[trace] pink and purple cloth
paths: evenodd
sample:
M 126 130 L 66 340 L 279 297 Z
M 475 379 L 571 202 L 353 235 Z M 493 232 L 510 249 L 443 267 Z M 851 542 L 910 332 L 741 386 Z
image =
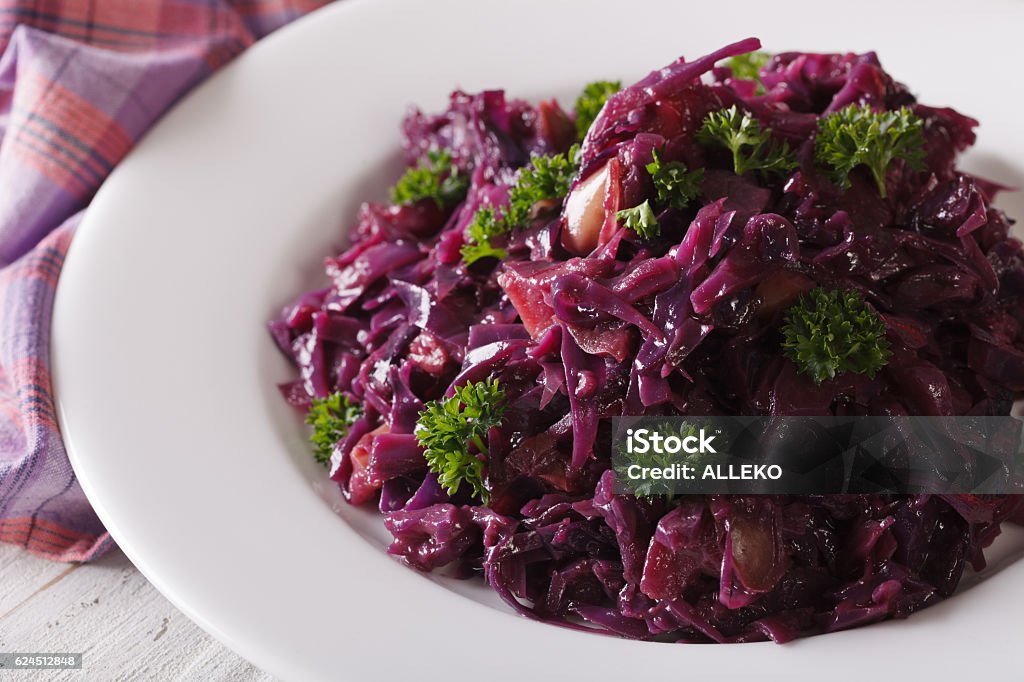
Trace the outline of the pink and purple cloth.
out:
M 58 561 L 91 561 L 113 544 L 86 498 L 71 468 L 57 423 L 49 369 L 50 315 L 63 260 L 84 210 L 101 183 L 144 133 L 176 100 L 264 35 L 323 4 L 323 0 L 0 0 L 0 318 L 0 541 L 20 545 L 35 554 Z

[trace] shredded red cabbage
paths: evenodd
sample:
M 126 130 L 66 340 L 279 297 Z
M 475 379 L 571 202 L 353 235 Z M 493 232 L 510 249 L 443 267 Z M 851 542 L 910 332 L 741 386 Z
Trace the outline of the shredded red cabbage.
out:
M 270 326 L 275 339 L 298 369 L 298 379 L 281 387 L 288 402 L 305 411 L 312 400 L 340 390 L 364 410 L 334 451 L 330 474 L 353 504 L 376 502 L 395 541 L 388 550 L 421 571 L 451 565 L 463 576 L 482 578 L 517 611 L 530 617 L 637 638 L 692 642 L 783 641 L 908 615 L 953 593 L 966 567 L 983 568 L 983 552 L 1018 509 L 1017 496 L 696 496 L 648 499 L 612 494 L 609 417 L 640 414 L 921 415 L 1007 414 L 1024 390 L 1024 256 L 1004 213 L 990 204 L 999 186 L 956 169 L 955 157 L 974 142 L 975 121 L 951 109 L 925 106 L 883 70 L 875 54 L 778 54 L 761 70 L 762 84 L 734 79 L 720 60 L 758 48 L 752 38 L 691 62 L 679 60 L 612 96 L 584 139 L 576 188 L 598 172 L 608 174 L 598 246 L 583 255 L 566 250 L 566 212 L 555 210 L 510 234 L 505 260 L 485 259 L 466 267 L 459 252 L 477 208 L 505 202 L 516 172 L 535 154 L 566 153 L 576 134 L 572 117 L 553 101 L 534 107 L 496 91 L 452 94 L 448 110 L 434 116 L 413 111 L 403 125 L 405 155 L 410 166 L 443 149 L 471 181 L 465 201 L 447 209 L 427 200 L 408 206 L 365 204 L 345 250 L 326 262 L 330 287 L 300 295 Z M 884 319 L 893 358 L 878 375 L 847 374 L 817 385 L 780 350 L 782 309 L 801 293 L 819 285 L 857 290 Z M 505 419 L 490 439 L 486 507 L 463 491 L 449 496 L 429 471 L 413 431 L 424 403 L 452 394 L 453 386 L 496 377 L 509 398 Z M 853 173 L 844 192 L 818 174 L 812 155 L 819 118 L 855 102 L 890 111 L 906 106 L 924 121 L 925 170 L 893 163 L 884 199 L 868 174 Z M 730 165 L 694 139 L 705 115 L 736 104 L 798 152 L 800 168 L 782 177 L 734 174 Z M 655 149 L 705 172 L 699 200 L 686 208 L 658 212 L 661 236 L 645 240 L 615 221 L 614 212 L 654 196 L 646 167 Z

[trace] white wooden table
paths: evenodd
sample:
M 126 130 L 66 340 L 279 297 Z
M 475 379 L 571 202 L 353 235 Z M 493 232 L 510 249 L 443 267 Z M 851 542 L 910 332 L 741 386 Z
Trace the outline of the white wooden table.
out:
M 158 593 L 118 549 L 112 551 L 93 564 L 52 564 L 12 546 L 0 544 L 0 652 L 83 652 L 83 670 L 0 672 L 3 680 L 93 680 L 101 682 L 125 680 L 191 681 L 247 681 L 270 682 L 274 680 L 204 633 Z

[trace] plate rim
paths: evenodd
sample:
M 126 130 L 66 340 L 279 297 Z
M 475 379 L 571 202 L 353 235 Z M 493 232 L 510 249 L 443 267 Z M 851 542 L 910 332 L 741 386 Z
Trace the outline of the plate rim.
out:
M 74 417 L 69 417 L 66 411 L 68 405 L 61 397 L 64 391 L 57 389 L 58 421 L 62 433 L 69 434 L 66 441 L 69 457 L 85 493 L 93 503 L 95 510 L 124 552 L 154 586 L 191 619 L 216 638 L 272 674 L 283 677 L 297 675 L 321 676 L 322 671 L 293 666 L 290 662 L 260 650 L 239 633 L 226 631 L 216 619 L 208 618 L 202 608 L 183 598 L 164 572 L 153 564 L 146 551 L 130 542 L 119 542 L 122 533 L 116 513 L 111 513 L 91 474 L 88 456 L 79 451 L 73 432 L 78 428 Z M 302 35 L 329 17 L 351 15 L 364 11 L 381 12 L 380 5 L 403 6 L 407 4 L 398 0 L 347 0 L 347 2 L 325 7 L 302 18 L 258 43 L 175 105 L 153 129 L 158 130 L 168 119 L 175 120 L 179 110 L 189 107 L 203 93 L 220 88 L 238 71 L 254 60 L 299 40 Z M 56 389 L 63 385 L 66 358 L 61 352 L 66 346 L 63 317 L 58 321 L 57 313 L 68 305 L 69 288 L 58 285 L 54 309 L 52 354 L 53 360 L 53 384 Z M 129 168 L 135 157 L 148 153 L 149 132 L 99 190 L 93 203 L 102 206 L 110 193 L 114 193 L 123 174 L 120 168 Z M 67 263 L 77 272 L 79 255 L 76 245 L 85 243 L 95 224 L 88 211 L 69 250 Z M 755 647 L 770 651 L 766 658 L 792 660 L 791 652 L 807 648 L 806 641 L 780 649 L 769 643 L 746 645 L 745 649 Z M 1009 575 L 1024 576 L 1024 562 L 1018 562 L 993 579 L 1006 583 Z M 584 644 L 583 649 L 595 649 L 598 642 L 620 649 L 620 644 L 610 644 L 608 638 L 597 639 L 590 635 L 581 635 L 589 641 L 594 640 L 594 646 Z M 551 638 L 570 638 L 576 636 L 568 631 L 545 627 Z M 828 638 L 837 638 L 852 634 L 854 640 L 864 629 L 833 634 Z M 890 627 L 890 623 L 870 627 L 871 632 Z M 929 613 L 950 603 L 945 604 L 929 608 Z M 534 625 L 518 618 L 518 623 Z M 417 586 L 429 582 L 417 580 Z M 469 613 L 474 609 L 457 609 Z M 522 627 L 509 627 L 521 632 Z M 653 644 L 639 643 L 650 648 Z

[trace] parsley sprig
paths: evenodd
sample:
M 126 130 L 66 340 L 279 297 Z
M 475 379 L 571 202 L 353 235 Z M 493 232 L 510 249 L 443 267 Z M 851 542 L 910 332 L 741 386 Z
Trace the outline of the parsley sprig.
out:
M 867 104 L 849 106 L 820 120 L 815 145 L 815 156 L 818 161 L 831 169 L 833 179 L 840 188 L 847 189 L 850 185 L 849 175 L 857 166 L 864 165 L 870 170 L 881 196 L 886 198 L 886 172 L 895 159 L 902 158 L 911 169 L 919 170 L 924 167 L 923 120 L 905 107 L 895 111 L 875 111 Z
M 737 79 L 753 81 L 757 82 L 757 89 L 755 94 L 760 95 L 764 94 L 765 90 L 761 80 L 760 71 L 772 56 L 765 52 L 756 51 L 732 57 L 727 64 L 731 69 L 733 78 Z
M 878 371 L 886 365 L 891 354 L 884 323 L 878 314 L 866 304 L 860 293 L 852 290 L 830 290 L 819 287 L 802 296 L 786 311 L 782 331 L 784 338 L 782 346 L 786 355 L 795 362 L 801 371 L 811 376 L 817 384 L 846 372 L 863 373 L 873 378 Z
M 428 152 L 427 159 L 421 160 L 417 166 L 408 168 L 391 190 L 391 202 L 400 205 L 411 205 L 423 199 L 431 199 L 442 209 L 456 204 L 464 198 L 469 186 L 469 178 L 454 164 L 449 152 L 445 150 Z
M 484 460 L 479 456 L 488 457 L 488 450 L 486 442 L 488 431 L 500 424 L 505 410 L 505 394 L 495 378 L 479 382 L 470 382 L 456 389 L 452 397 L 427 403 L 420 413 L 414 433 L 419 443 L 424 447 L 428 468 L 438 475 L 439 484 L 450 494 L 456 493 L 462 484 L 469 485 L 477 497 L 486 504 L 489 500 L 489 493 L 484 484 Z
M 507 233 L 507 227 L 495 208 L 491 207 L 480 208 L 475 214 L 472 221 L 467 229 L 467 242 L 461 247 L 461 254 L 467 265 L 487 257 L 494 257 L 503 260 L 507 255 L 506 250 L 492 245 L 491 239 Z
M 657 203 L 679 209 L 684 209 L 691 201 L 699 196 L 704 175 L 703 169 L 688 170 L 686 165 L 679 161 L 665 162 L 659 149 L 653 149 L 653 161 L 645 166 L 655 186 Z
M 514 229 L 527 226 L 540 208 L 546 203 L 562 199 L 569 191 L 578 166 L 579 147 L 574 144 L 567 154 L 541 155 L 532 155 L 530 164 L 519 171 L 515 184 L 509 191 L 509 203 L 505 208 L 483 207 L 477 211 L 467 229 L 467 240 L 460 251 L 467 265 L 489 256 L 503 258 L 507 255 L 504 249 L 494 247 L 491 242 L 493 238 L 509 233 Z
M 689 465 L 699 471 L 703 470 L 705 466 L 722 463 L 725 458 L 725 448 L 719 448 L 720 452 L 712 453 L 695 453 L 689 454 L 681 452 L 672 453 L 664 449 L 648 448 L 646 452 L 627 452 L 626 439 L 619 437 L 614 440 L 616 449 L 612 459 L 615 475 L 622 483 L 625 490 L 638 497 L 653 498 L 663 494 L 670 501 L 674 496 L 675 480 L 647 478 L 639 480 L 630 479 L 628 473 L 629 467 L 634 464 L 644 468 L 661 469 L 672 467 L 677 464 Z M 651 422 L 645 421 L 635 425 L 639 428 L 644 428 L 653 433 L 658 433 L 665 437 L 676 436 L 682 440 L 688 437 L 698 437 L 702 429 L 713 430 L 708 422 L 688 419 L 682 420 L 665 419 L 664 421 Z M 724 436 L 720 433 L 716 433 L 720 441 L 724 441 Z
M 725 147 L 732 153 L 734 171 L 738 176 L 753 171 L 758 171 L 764 174 L 786 175 L 798 167 L 798 162 L 787 142 L 778 142 L 768 130 L 763 129 L 757 119 L 746 113 L 742 113 L 734 105 L 727 109 L 710 113 L 705 119 L 697 136 L 698 141 L 705 145 Z
M 656 192 L 655 204 L 683 209 L 694 199 L 699 196 L 703 175 L 703 169 L 689 171 L 685 164 L 676 161 L 665 162 L 659 149 L 652 150 L 653 161 L 644 167 L 652 179 Z M 650 239 L 661 235 L 661 228 L 649 199 L 636 206 L 618 211 L 615 216 L 625 226 L 644 239 Z
M 615 216 L 622 222 L 624 226 L 632 230 L 642 238 L 648 239 L 661 235 L 661 229 L 656 217 L 650 205 L 649 200 L 643 202 L 635 207 L 618 211 Z
M 313 427 L 310 439 L 314 447 L 314 456 L 317 462 L 326 465 L 330 460 L 334 446 L 347 434 L 352 425 L 363 413 L 362 408 L 340 392 L 336 392 L 326 397 L 313 399 L 311 406 L 306 418 L 306 423 Z
M 577 133 L 579 141 L 583 139 L 609 97 L 621 89 L 621 81 L 602 81 L 593 82 L 586 85 L 576 100 L 575 104 Z
M 575 144 L 567 154 L 541 155 L 532 155 L 530 164 L 519 171 L 515 185 L 509 190 L 509 204 L 505 220 L 512 228 L 526 226 L 532 216 L 537 205 L 550 200 L 560 199 L 568 194 L 572 180 L 577 171 L 579 147 Z

